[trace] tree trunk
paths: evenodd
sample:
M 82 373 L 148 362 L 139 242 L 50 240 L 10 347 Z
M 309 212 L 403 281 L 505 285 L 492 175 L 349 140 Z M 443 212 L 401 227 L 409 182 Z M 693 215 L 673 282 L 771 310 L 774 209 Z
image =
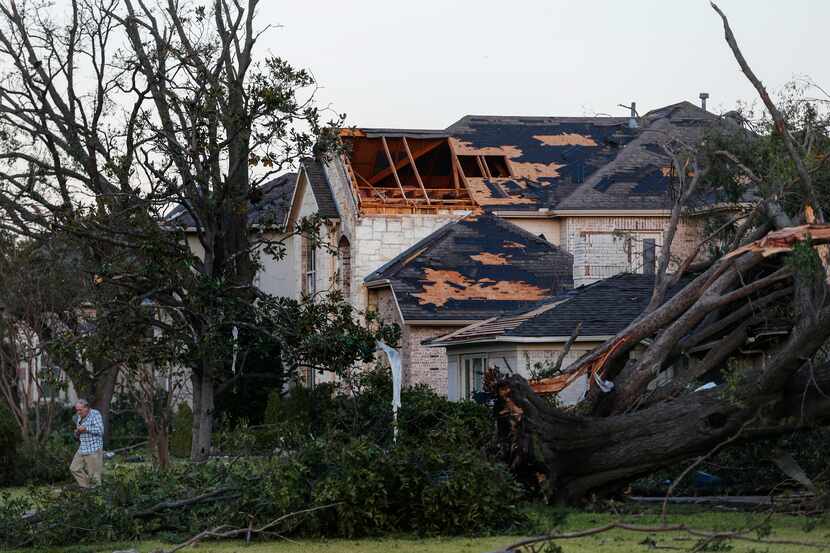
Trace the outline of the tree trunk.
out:
M 551 407 L 545 400 L 536 395 L 521 376 L 513 375 L 498 383 L 498 433 L 505 457 L 512 469 L 525 484 L 542 490 L 551 501 L 566 503 L 578 502 L 590 493 L 609 491 L 657 469 L 672 466 L 706 452 L 736 434 L 755 414 L 755 409 L 741 406 L 725 397 L 721 389 L 697 392 L 674 400 L 661 402 L 640 411 L 603 418 L 576 416 Z M 778 403 L 781 413 L 791 414 L 795 409 L 806 416 L 801 418 L 802 425 L 830 414 L 830 403 L 820 393 L 804 394 L 805 388 L 791 387 Z M 815 371 L 813 377 L 818 389 L 830 383 L 830 364 Z M 766 426 L 762 427 L 764 435 L 792 430 L 792 426 Z M 748 427 L 741 435 L 749 438 L 761 430 Z M 798 381 L 809 382 L 809 378 L 801 377 Z
M 120 371 L 119 365 L 113 365 L 101 376 L 95 384 L 94 394 L 91 400 L 93 408 L 99 411 L 102 417 L 104 428 L 104 441 L 105 447 L 110 445 L 111 433 L 110 414 L 111 404 Z
M 192 437 L 191 460 L 195 462 L 201 462 L 206 460 L 210 457 L 213 425 L 214 403 L 214 389 L 212 375 L 208 365 L 200 371 L 193 371 L 191 379 L 193 387 L 193 418 Z

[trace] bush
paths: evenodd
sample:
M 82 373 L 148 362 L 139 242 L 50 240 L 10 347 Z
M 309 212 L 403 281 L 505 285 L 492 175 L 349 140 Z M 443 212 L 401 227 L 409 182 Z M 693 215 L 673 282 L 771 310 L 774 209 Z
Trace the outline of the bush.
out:
M 7 485 L 13 483 L 17 456 L 17 451 L 21 441 L 21 437 L 18 426 L 11 411 L 4 405 L 0 405 L 0 484 Z
M 78 447 L 70 435 L 53 434 L 43 444 L 25 444 L 19 448 L 14 481 L 18 484 L 53 484 L 66 481 L 70 478 L 69 465 Z
M 284 514 L 331 504 L 336 506 L 289 519 L 273 530 L 283 535 L 317 537 L 354 537 L 401 533 L 425 535 L 477 534 L 508 529 L 526 521 L 517 507 L 522 492 L 505 466 L 496 461 L 490 450 L 493 422 L 489 409 L 470 402 L 450 403 L 423 386 L 403 390 L 397 445 L 392 442 L 391 382 L 388 371 L 378 370 L 362 376 L 354 396 L 333 393 L 332 387 L 296 388 L 285 398 L 274 392 L 269 399 L 264 426 L 258 428 L 239 423 L 232 431 L 221 431 L 249 447 L 253 435 L 266 455 L 192 465 L 175 465 L 165 473 L 146 466 L 106 471 L 104 486 L 86 495 L 81 507 L 78 498 L 68 491 L 55 498 L 42 497 L 37 506 L 44 518 L 40 523 L 16 529 L 17 536 L 31 536 L 34 545 L 56 546 L 79 541 L 128 540 L 163 536 L 167 539 L 183 539 L 206 528 L 225 524 L 238 527 L 264 524 Z M 144 517 L 134 515 L 164 501 L 200 496 L 222 488 L 222 499 L 155 512 Z M 188 410 L 183 407 L 177 415 L 176 427 L 190 430 Z M 0 500 L 0 514 L 20 507 Z M 0 536 L 0 545 L 14 545 L 13 538 Z
M 187 403 L 183 403 L 178 406 L 177 411 L 173 419 L 173 428 L 170 437 L 170 451 L 173 456 L 184 458 L 189 458 L 191 453 L 193 414 L 190 407 Z

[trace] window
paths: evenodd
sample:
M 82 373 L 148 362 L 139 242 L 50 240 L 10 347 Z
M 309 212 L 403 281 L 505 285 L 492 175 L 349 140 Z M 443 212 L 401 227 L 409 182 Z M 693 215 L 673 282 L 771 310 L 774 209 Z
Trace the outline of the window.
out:
M 303 236 L 302 255 L 302 267 L 303 271 L 302 278 L 302 292 L 307 295 L 312 295 L 316 293 L 316 248 L 313 241 Z
M 351 262 L 350 241 L 344 236 L 338 241 L 339 278 L 340 288 L 345 300 L 348 301 L 350 297 L 351 273 Z
M 473 399 L 475 393 L 483 391 L 484 385 L 484 375 L 487 359 L 486 355 L 480 354 L 463 356 L 462 360 L 460 390 L 462 399 Z
M 302 383 L 308 388 L 312 388 L 316 385 L 315 370 L 309 367 L 304 367 L 302 374 Z

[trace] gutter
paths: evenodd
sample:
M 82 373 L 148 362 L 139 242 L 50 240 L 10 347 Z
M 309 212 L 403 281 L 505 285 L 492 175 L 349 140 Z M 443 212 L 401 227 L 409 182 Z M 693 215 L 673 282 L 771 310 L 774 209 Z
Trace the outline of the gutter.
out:
M 380 279 L 378 280 L 369 281 L 362 284 L 368 289 L 373 289 L 380 288 L 388 286 L 391 287 L 391 279 Z
M 496 342 L 505 343 L 526 343 L 530 344 L 537 343 L 566 343 L 571 336 L 528 337 L 514 336 L 497 336 L 490 338 L 478 338 L 474 337 L 464 340 L 437 342 L 437 341 L 427 344 L 423 344 L 429 347 L 449 347 L 457 345 L 473 344 L 478 343 L 492 343 Z M 611 335 L 601 335 L 599 336 L 580 336 L 576 338 L 575 342 L 603 342 L 614 337 Z

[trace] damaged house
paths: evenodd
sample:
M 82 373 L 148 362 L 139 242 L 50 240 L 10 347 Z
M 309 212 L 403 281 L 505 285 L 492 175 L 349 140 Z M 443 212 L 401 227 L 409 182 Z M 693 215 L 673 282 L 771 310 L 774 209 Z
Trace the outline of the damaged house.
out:
M 283 205 L 272 219 L 275 234 L 291 229 L 302 217 L 317 214 L 323 219 L 322 245 L 302 236 L 288 237 L 285 259 L 272 262 L 262 271 L 258 285 L 272 294 L 296 297 L 338 288 L 358 310 L 373 309 L 402 326 L 402 352 L 406 383 L 426 382 L 442 393 L 450 393 L 446 351 L 421 343 L 475 323 L 530 308 L 541 301 L 619 273 L 642 273 L 645 261 L 658 255 L 672 205 L 672 163 L 663 146 L 678 138 L 690 143 L 701 139 L 706 126 L 722 119 L 688 102 L 681 102 L 637 116 L 625 117 L 552 117 L 466 116 L 443 130 L 355 128 L 341 130 L 346 153 L 330 161 L 304 160 L 295 178 L 287 178 L 279 188 Z M 694 245 L 700 224 L 688 216 L 679 227 L 671 253 L 680 261 Z

